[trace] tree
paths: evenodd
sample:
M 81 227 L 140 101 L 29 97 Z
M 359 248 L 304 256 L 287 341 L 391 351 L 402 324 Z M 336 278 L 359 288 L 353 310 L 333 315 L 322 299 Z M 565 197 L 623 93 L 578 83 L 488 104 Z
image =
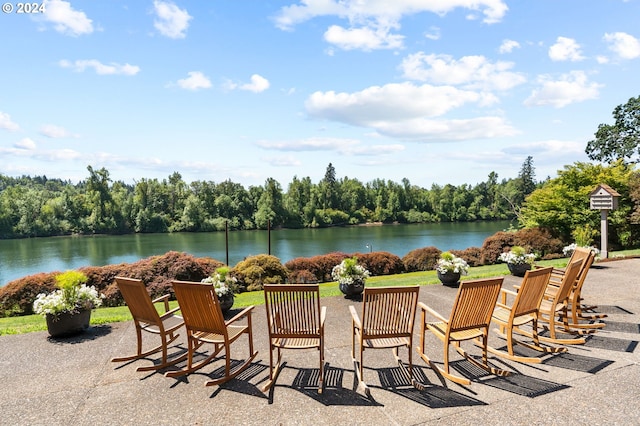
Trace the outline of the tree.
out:
M 623 105 L 619 105 L 614 109 L 613 114 L 615 121 L 615 125 L 600 124 L 593 140 L 589 141 L 585 151 L 590 159 L 603 162 L 608 162 L 614 160 L 621 159 L 624 161 L 629 158 L 633 164 L 638 161 L 640 153 L 640 96 L 629 99 L 627 103 Z

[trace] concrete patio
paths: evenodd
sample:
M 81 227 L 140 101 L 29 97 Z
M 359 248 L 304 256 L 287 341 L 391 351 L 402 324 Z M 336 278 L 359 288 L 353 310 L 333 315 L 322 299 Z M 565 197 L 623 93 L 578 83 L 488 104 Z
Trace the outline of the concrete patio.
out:
M 472 386 L 465 387 L 446 382 L 446 388 L 435 373 L 412 351 L 418 378 L 427 385 L 423 391 L 415 390 L 400 376 L 390 351 L 365 351 L 365 379 L 372 387 L 370 399 L 354 389 L 354 370 L 352 365 L 349 305 L 354 304 L 359 311 L 361 303 L 340 297 L 323 298 L 323 304 L 328 307 L 326 331 L 326 387 L 322 396 L 317 393 L 317 351 L 284 352 L 285 367 L 271 393 L 263 394 L 259 389 L 268 376 L 268 356 L 266 317 L 263 307 L 255 307 L 253 319 L 255 345 L 260 352 L 251 367 L 235 379 L 219 387 L 205 387 L 204 383 L 223 363 L 217 362 L 181 380 L 166 378 L 160 373 L 139 373 L 135 369 L 154 360 L 142 360 L 126 364 L 114 364 L 109 359 L 135 352 L 135 330 L 132 322 L 93 327 L 81 337 L 53 340 L 45 332 L 0 337 L 0 423 L 8 425 L 179 424 L 207 425 L 212 424 L 365 424 L 369 425 L 464 424 L 640 424 L 640 351 L 637 347 L 640 335 L 640 258 L 596 263 L 589 272 L 583 291 L 586 302 L 599 305 L 598 311 L 608 314 L 606 327 L 588 340 L 586 345 L 570 347 L 567 354 L 548 357 L 540 364 L 521 364 L 490 356 L 490 363 L 513 372 L 512 376 L 498 378 L 470 368 L 470 363 L 460 360 L 454 364 L 473 379 Z M 445 316 L 449 315 L 456 289 L 433 285 L 420 287 L 420 300 Z M 435 362 L 442 362 L 442 344 L 428 333 L 426 351 Z M 242 359 L 247 353 L 246 344 L 239 342 L 232 347 L 233 358 Z M 509 288 L 522 280 L 508 275 L 504 285 Z M 504 342 L 493 335 L 490 342 L 495 347 L 504 346 Z M 419 321 L 417 317 L 415 333 L 415 346 L 419 341 Z M 175 351 L 185 350 L 186 345 L 181 337 Z M 406 351 L 400 354 L 406 361 Z

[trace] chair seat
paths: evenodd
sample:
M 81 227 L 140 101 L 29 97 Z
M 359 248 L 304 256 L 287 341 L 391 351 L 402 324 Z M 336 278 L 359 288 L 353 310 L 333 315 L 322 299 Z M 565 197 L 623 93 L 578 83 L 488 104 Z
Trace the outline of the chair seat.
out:
M 480 328 L 474 328 L 472 329 L 463 330 L 459 331 L 455 331 L 450 334 L 450 339 L 456 341 L 460 341 L 472 339 L 480 337 L 483 335 L 483 330 Z M 440 338 L 444 338 L 446 333 L 447 324 L 443 322 L 432 322 L 430 323 L 426 323 L 425 326 L 440 337 Z
M 174 330 L 180 327 L 184 324 L 183 317 L 172 315 L 167 317 L 162 320 L 165 330 L 168 331 Z M 160 328 L 155 324 L 148 324 L 141 321 L 140 325 L 143 330 L 153 333 L 160 333 Z
M 199 331 L 193 333 L 193 337 L 204 342 L 211 343 L 224 343 L 225 340 L 223 334 Z M 228 341 L 233 341 L 237 337 L 247 330 L 248 326 L 238 326 L 231 325 L 227 326 Z
M 494 311 L 492 318 L 497 321 L 507 324 L 511 314 L 510 310 L 499 307 L 497 307 Z M 532 314 L 524 314 L 526 315 L 521 315 L 513 319 L 513 326 L 521 326 L 530 322 L 534 320 L 535 316 Z
M 299 338 L 301 337 L 294 338 L 290 338 L 275 338 L 272 343 L 276 347 L 292 349 L 317 348 L 320 344 L 320 339 L 311 337 L 307 338 Z
M 363 346 L 366 348 L 373 348 L 377 349 L 384 348 L 392 348 L 404 346 L 409 346 L 409 339 L 402 337 L 391 337 L 393 338 L 369 339 L 363 339 Z

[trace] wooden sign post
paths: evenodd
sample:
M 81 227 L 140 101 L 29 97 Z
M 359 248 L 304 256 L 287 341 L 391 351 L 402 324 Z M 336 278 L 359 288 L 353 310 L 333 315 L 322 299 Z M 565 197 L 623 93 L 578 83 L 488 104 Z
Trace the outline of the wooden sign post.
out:
M 601 210 L 601 245 L 600 254 L 601 258 L 606 259 L 608 256 L 608 250 L 607 246 L 608 240 L 608 224 L 607 219 L 609 210 L 615 210 L 617 207 L 620 194 L 609 186 L 605 184 L 600 184 L 590 195 L 590 209 Z

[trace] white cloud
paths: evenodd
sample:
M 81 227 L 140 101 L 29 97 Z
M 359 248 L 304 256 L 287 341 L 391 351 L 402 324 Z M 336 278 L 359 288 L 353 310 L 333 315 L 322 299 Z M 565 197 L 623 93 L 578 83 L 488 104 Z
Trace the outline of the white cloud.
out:
M 499 53 L 503 54 L 506 53 L 511 53 L 514 49 L 519 48 L 521 47 L 519 42 L 513 40 L 505 39 L 502 43 L 499 48 Z
M 400 66 L 403 72 L 403 76 L 412 80 L 425 81 L 437 84 L 459 85 L 465 88 L 489 90 L 507 90 L 525 82 L 524 74 L 510 71 L 514 66 L 513 62 L 498 61 L 493 63 L 483 56 L 466 56 L 456 60 L 448 55 L 425 54 L 423 51 L 408 56 L 403 60 Z
M 620 32 L 614 33 L 605 33 L 604 39 L 609 45 L 609 49 L 611 50 L 622 59 L 634 59 L 640 57 L 640 40 L 626 33 Z
M 138 66 L 127 64 L 121 65 L 123 64 L 114 63 L 104 64 L 99 61 L 94 59 L 88 60 L 77 60 L 72 62 L 67 60 L 63 60 L 59 61 L 59 65 L 63 68 L 70 68 L 77 72 L 84 72 L 86 69 L 91 68 L 99 75 L 126 75 L 130 76 L 135 75 L 141 70 Z
M 389 28 L 379 28 L 363 27 L 346 29 L 337 25 L 333 25 L 325 32 L 324 37 L 326 41 L 339 47 L 344 50 L 350 50 L 359 49 L 365 51 L 369 51 L 379 49 L 396 49 L 402 47 L 404 37 L 396 34 L 389 34 Z
M 533 91 L 529 98 L 523 103 L 527 106 L 539 106 L 550 105 L 556 108 L 561 108 L 573 103 L 597 98 L 602 85 L 594 82 L 589 82 L 587 75 L 582 71 L 574 71 L 563 75 L 558 79 L 554 79 L 548 75 L 543 75 L 538 78 L 538 82 L 542 88 Z
M 317 92 L 312 94 L 305 103 L 307 111 L 313 117 L 341 122 L 351 125 L 372 128 L 382 135 L 419 140 L 457 140 L 473 137 L 495 137 L 515 134 L 515 130 L 500 117 L 482 117 L 454 120 L 436 120 L 432 117 L 439 117 L 452 110 L 470 103 L 485 105 L 495 102 L 495 97 L 488 94 L 462 90 L 449 86 L 416 85 L 408 83 L 371 87 L 356 93 Z
M 28 138 L 24 138 L 14 144 L 14 147 L 18 149 L 31 151 L 36 149 L 36 144 L 32 139 Z
M 302 164 L 299 160 L 294 157 L 289 155 L 289 156 L 265 157 L 261 159 L 272 166 L 279 167 L 294 167 L 299 166 Z
M 564 37 L 558 37 L 555 44 L 550 47 L 548 53 L 550 58 L 554 61 L 580 61 L 586 58 L 582 57 L 580 45 L 573 39 Z
M 283 30 L 292 30 L 296 25 L 316 17 L 333 16 L 349 21 L 349 29 L 334 24 L 323 34 L 326 41 L 346 50 L 359 49 L 367 51 L 377 49 L 394 49 L 403 47 L 404 36 L 390 33 L 392 29 L 398 30 L 403 16 L 429 12 L 437 14 L 441 16 L 458 8 L 468 9 L 484 14 L 484 22 L 490 24 L 501 21 L 509 7 L 501 0 L 460 0 L 434 1 L 396 0 L 392 2 L 385 0 L 372 0 L 364 2 L 360 0 L 301 0 L 299 4 L 293 4 L 282 8 L 274 19 L 276 26 Z M 427 35 L 428 38 L 439 37 L 439 33 Z
M 188 90 L 196 91 L 202 89 L 207 89 L 212 87 L 210 80 L 201 72 L 197 71 L 188 72 L 188 78 L 177 80 L 177 85 L 182 88 Z
M 93 27 L 92 20 L 88 18 L 84 12 L 74 10 L 71 6 L 70 2 L 59 0 L 44 0 L 45 7 L 45 11 L 42 16 L 44 21 L 50 22 L 54 25 L 54 29 L 59 32 L 65 34 L 75 36 L 93 33 Z
M 186 9 L 179 9 L 174 3 L 170 2 L 155 0 L 154 3 L 154 11 L 157 17 L 154 21 L 154 27 L 163 35 L 167 37 L 176 39 L 185 38 L 187 30 L 189 26 L 189 22 L 192 18 L 188 13 Z
M 247 83 L 240 86 L 240 90 L 252 91 L 250 92 L 258 93 L 262 92 L 268 89 L 270 85 L 269 81 L 263 77 L 257 74 L 253 74 L 251 77 L 251 83 Z
M 268 142 L 270 141 L 259 141 L 257 145 L 267 150 L 288 151 L 298 152 L 329 151 L 334 151 L 344 155 L 365 156 L 376 156 L 402 151 L 406 148 L 402 144 L 372 145 L 364 144 L 360 141 L 356 139 L 336 138 L 321 138 L 310 138 L 292 141 Z
M 0 129 L 3 129 L 11 131 L 16 131 L 19 129 L 19 125 L 11 120 L 11 118 L 9 114 L 0 111 Z
M 60 138 L 72 137 L 76 136 L 72 134 L 64 128 L 56 125 L 47 124 L 41 127 L 39 132 L 43 135 L 50 138 Z
M 398 22 L 402 16 L 428 12 L 434 13 L 442 16 L 458 8 L 470 9 L 475 12 L 481 12 L 484 16 L 484 22 L 489 24 L 500 22 L 508 10 L 506 3 L 501 0 L 464 0 L 432 1 L 396 0 L 392 2 L 385 0 L 372 0 L 364 2 L 360 0 L 301 0 L 299 4 L 294 4 L 283 7 L 274 19 L 277 27 L 284 30 L 290 30 L 296 25 L 314 18 L 324 16 L 336 16 L 347 19 L 352 23 L 372 21 L 392 23 Z
M 425 38 L 426 38 L 430 40 L 439 40 L 441 36 L 441 31 L 439 27 L 435 27 L 433 26 L 431 27 L 430 28 L 430 32 L 426 33 L 425 34 Z

